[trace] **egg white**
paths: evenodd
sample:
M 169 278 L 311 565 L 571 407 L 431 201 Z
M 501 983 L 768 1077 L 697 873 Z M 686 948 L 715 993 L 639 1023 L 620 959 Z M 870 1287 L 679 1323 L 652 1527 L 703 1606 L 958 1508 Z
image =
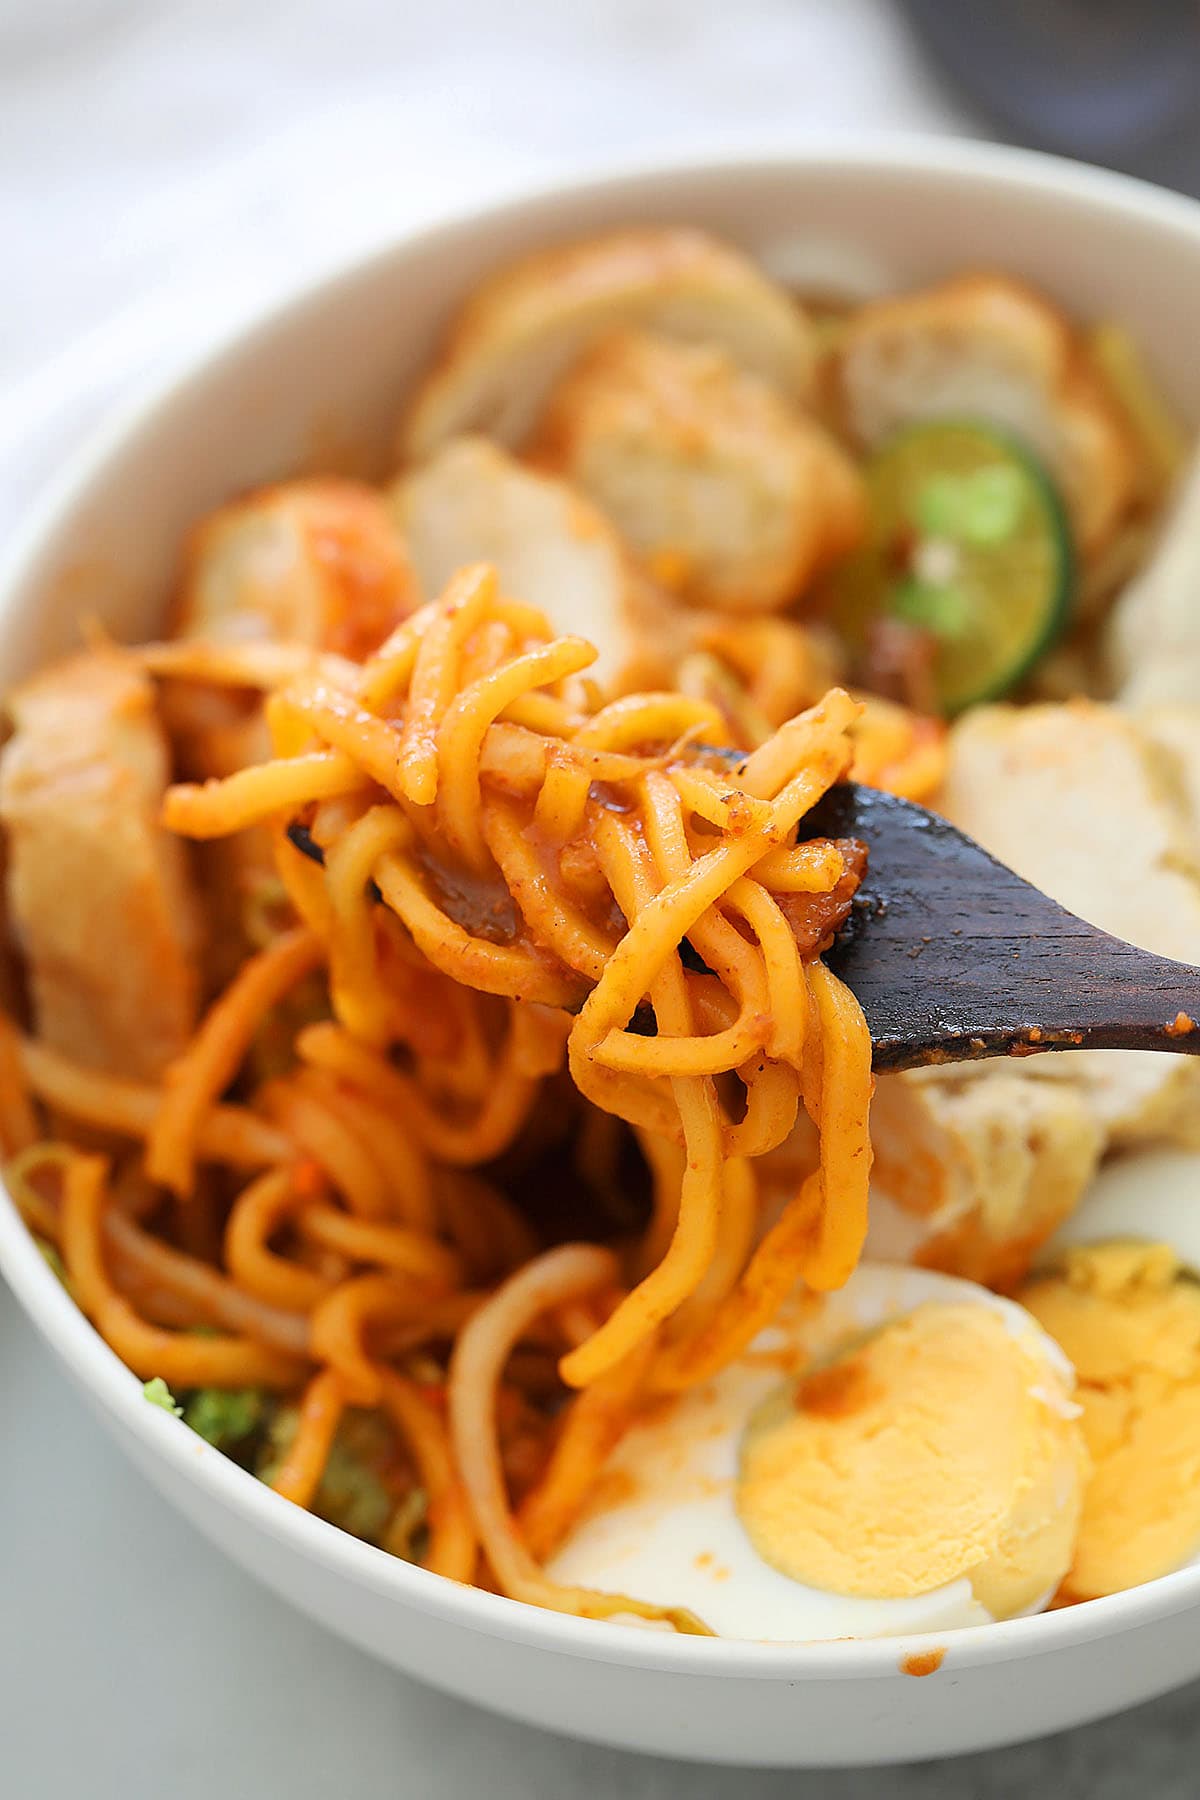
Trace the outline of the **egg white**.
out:
M 1169 1244 L 1186 1266 L 1200 1273 L 1200 1152 L 1178 1149 L 1161 1149 L 1122 1156 L 1104 1164 L 1077 1210 L 1059 1229 L 1039 1258 L 1039 1263 L 1053 1262 L 1066 1247 L 1122 1238 L 1144 1239 Z
M 844 1289 L 821 1298 L 796 1294 L 743 1358 L 660 1413 L 652 1413 L 626 1435 L 610 1459 L 594 1512 L 581 1521 L 547 1566 L 552 1578 L 692 1609 L 718 1634 L 770 1642 L 889 1636 L 990 1622 L 991 1614 L 976 1600 L 966 1577 L 918 1597 L 875 1599 L 840 1595 L 797 1584 L 761 1559 L 739 1521 L 735 1501 L 740 1443 L 749 1416 L 791 1371 L 823 1357 L 927 1301 L 974 1302 L 999 1314 L 1023 1342 L 1043 1340 L 1048 1367 L 1069 1373 L 1069 1363 L 1022 1309 L 966 1280 L 908 1266 L 863 1263 Z

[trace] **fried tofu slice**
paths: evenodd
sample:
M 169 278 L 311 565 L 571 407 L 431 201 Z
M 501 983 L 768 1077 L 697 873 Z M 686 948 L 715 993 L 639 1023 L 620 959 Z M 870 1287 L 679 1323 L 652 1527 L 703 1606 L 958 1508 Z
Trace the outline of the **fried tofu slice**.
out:
M 850 320 L 837 354 L 834 376 L 840 410 L 850 435 L 862 448 L 873 449 L 900 427 L 937 418 L 982 419 L 1013 432 L 1041 458 L 1061 489 L 1080 554 L 1089 560 L 1105 549 L 1136 495 L 1136 453 L 1132 432 L 1067 318 L 1034 290 L 1004 275 L 961 275 L 919 292 L 866 304 Z
M 815 369 L 815 336 L 803 310 L 741 253 L 696 229 L 637 227 L 542 250 L 494 274 L 473 293 L 455 319 L 430 372 L 417 391 L 400 426 L 400 453 L 405 460 L 423 460 L 449 439 L 477 431 L 513 448 L 525 441 L 556 381 L 598 338 L 616 327 L 637 325 L 663 336 L 722 347 L 738 366 L 758 373 L 789 398 L 803 399 L 810 393 Z
M 668 660 L 675 637 L 682 644 L 689 626 L 686 618 L 677 621 L 670 597 L 657 593 L 639 570 L 609 521 L 569 484 L 525 466 L 483 438 L 461 438 L 444 446 L 426 464 L 398 480 L 391 493 L 394 516 L 405 538 L 423 594 L 433 598 L 460 567 L 480 560 L 495 565 L 503 591 L 545 612 L 557 631 L 581 635 L 597 647 L 600 657 L 589 673 L 607 688 L 644 659 L 655 644 Z
M 1133 708 L 1200 702 L 1200 458 L 1187 475 L 1159 543 L 1147 564 L 1119 597 L 1109 622 L 1107 638 L 1108 659 L 1121 704 Z
M 414 579 L 404 548 L 382 494 L 362 484 L 331 478 L 292 481 L 257 491 L 217 510 L 194 528 L 185 551 L 185 571 L 175 627 L 176 636 L 224 642 L 266 639 L 301 643 L 359 659 L 370 653 L 416 604 Z
M 193 1029 L 197 1003 L 197 920 L 182 845 L 157 822 L 170 771 L 167 745 L 149 681 L 116 651 L 103 648 L 52 666 L 17 689 L 8 703 L 16 731 L 0 757 L 0 818 L 7 841 L 7 899 L 10 924 L 25 959 L 36 1028 L 46 1043 L 88 1065 L 133 1078 L 155 1079 L 186 1043 Z
M 822 427 L 804 416 L 761 376 L 741 369 L 725 350 L 627 329 L 601 338 L 555 387 L 530 445 L 536 462 L 566 477 L 596 502 L 657 580 L 695 606 L 745 613 L 774 612 L 800 597 L 814 578 L 857 544 L 866 526 L 863 480 L 848 455 Z

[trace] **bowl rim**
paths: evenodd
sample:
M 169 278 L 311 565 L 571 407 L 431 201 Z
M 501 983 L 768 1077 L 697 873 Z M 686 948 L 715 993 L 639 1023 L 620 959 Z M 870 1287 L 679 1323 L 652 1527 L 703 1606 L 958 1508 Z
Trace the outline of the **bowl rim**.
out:
M 446 1579 L 366 1544 L 278 1496 L 168 1413 L 144 1400 L 141 1383 L 99 1337 L 46 1263 L 7 1192 L 0 1183 L 0 1271 L 32 1322 L 81 1387 L 129 1432 L 142 1450 L 251 1526 L 358 1587 L 483 1636 L 585 1660 L 674 1674 L 782 1681 L 895 1677 L 909 1656 L 937 1648 L 956 1668 L 987 1666 L 1020 1657 L 1044 1655 L 1170 1617 L 1200 1603 L 1200 1565 L 1189 1566 L 1127 1591 L 1060 1610 L 982 1625 L 880 1638 L 791 1642 L 685 1637 L 556 1613 Z M 0 637 L 66 520 L 113 458 L 154 427 L 184 396 L 203 388 L 228 362 L 252 354 L 284 326 L 333 300 L 340 286 L 365 282 L 411 255 L 436 251 L 476 228 L 498 229 L 556 201 L 668 191 L 673 182 L 755 180 L 786 174 L 893 178 L 904 173 L 1022 193 L 1157 228 L 1200 244 L 1200 203 L 1138 179 L 1037 152 L 953 137 L 890 131 L 699 147 L 606 160 L 557 178 L 519 181 L 501 194 L 457 205 L 429 223 L 393 234 L 306 277 L 299 286 L 255 308 L 106 415 L 34 502 L 0 568 Z

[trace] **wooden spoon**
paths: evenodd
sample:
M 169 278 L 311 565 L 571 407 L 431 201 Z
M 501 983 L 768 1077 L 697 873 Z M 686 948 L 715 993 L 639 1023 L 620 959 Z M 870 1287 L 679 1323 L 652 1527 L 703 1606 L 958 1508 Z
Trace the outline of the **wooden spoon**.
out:
M 926 1064 L 1078 1048 L 1122 1048 L 1200 1054 L 1200 969 L 1149 953 L 1087 924 L 1008 869 L 948 822 L 918 805 L 852 782 L 833 788 L 801 824 L 802 835 L 858 838 L 868 846 L 868 867 L 849 916 L 824 960 L 857 996 L 871 1030 L 874 1069 L 889 1072 Z

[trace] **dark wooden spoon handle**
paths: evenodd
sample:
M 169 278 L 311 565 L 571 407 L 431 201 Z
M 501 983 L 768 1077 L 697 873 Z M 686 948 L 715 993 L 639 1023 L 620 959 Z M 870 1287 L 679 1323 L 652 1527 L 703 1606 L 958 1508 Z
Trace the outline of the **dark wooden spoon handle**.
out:
M 868 871 L 845 926 L 825 960 L 858 997 L 870 1026 L 876 1070 L 1084 1047 L 1200 1053 L 1200 969 L 1143 950 L 1096 929 L 1030 885 L 943 819 L 909 802 L 855 783 L 833 789 L 802 824 L 804 836 L 858 837 L 869 846 Z

